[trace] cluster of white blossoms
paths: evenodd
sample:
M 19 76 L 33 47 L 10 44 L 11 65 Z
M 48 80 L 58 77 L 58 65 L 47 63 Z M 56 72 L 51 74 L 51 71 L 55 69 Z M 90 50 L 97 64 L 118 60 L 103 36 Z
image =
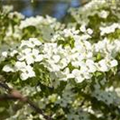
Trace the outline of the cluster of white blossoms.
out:
M 90 120 L 90 117 L 88 113 L 79 109 L 78 108 L 77 113 L 75 109 L 74 111 L 73 108 L 67 116 L 67 119 L 70 120 Z
M 102 36 L 106 34 L 109 34 L 115 32 L 116 29 L 120 29 L 120 24 L 118 23 L 111 23 L 113 24 L 108 26 L 102 27 L 100 27 L 101 35 Z
M 25 16 L 20 13 L 16 12 L 10 12 L 14 9 L 13 8 L 8 6 L 4 6 L 2 11 L 5 15 L 8 20 L 8 24 L 5 29 L 3 25 L 3 28 L 1 28 L 6 30 L 2 33 L 4 34 L 2 40 L 4 42 L 8 44 L 8 45 L 10 44 L 14 44 L 14 43 L 22 40 L 23 39 L 27 39 L 33 37 L 37 37 L 41 36 L 41 39 L 46 40 L 50 40 L 52 35 L 56 33 L 55 32 L 59 30 L 63 30 L 65 26 L 65 25 L 60 23 L 56 18 L 51 17 L 47 15 L 46 16 L 46 17 L 41 16 L 37 16 L 33 17 L 25 18 Z M 33 29 L 35 31 L 31 33 L 30 33 Z
M 54 23 L 56 20 L 56 19 L 49 16 L 45 16 L 47 17 L 45 18 L 41 16 L 38 16 L 34 17 L 26 18 L 25 20 L 21 21 L 20 26 L 21 29 L 25 28 L 29 26 L 35 26 L 35 27 L 40 25 L 41 24 L 47 25 L 50 24 Z
M 9 56 L 11 57 L 16 56 L 16 61 L 13 62 L 15 63 L 5 65 L 3 69 L 3 71 L 10 72 L 15 72 L 20 71 L 20 76 L 22 80 L 26 80 L 27 79 L 35 76 L 35 72 L 33 71 L 33 67 L 30 65 L 33 64 L 35 62 L 39 62 L 43 59 L 41 53 L 40 55 L 40 50 L 38 48 L 42 43 L 35 38 L 30 38 L 29 41 L 25 41 L 25 40 L 22 41 L 20 46 L 18 46 L 18 49 L 11 50 L 10 53 L 9 53 L 5 56 L 3 57 L 7 57 Z
M 93 97 L 95 97 L 98 101 L 102 101 L 108 105 L 115 103 L 117 106 L 119 104 L 120 100 L 120 99 L 115 91 L 115 88 L 111 87 L 107 88 L 104 90 L 103 91 L 98 83 L 97 82 L 94 86 L 95 90 L 94 89 L 93 93 L 91 93 Z M 101 81 L 102 84 L 102 81 L 106 81 L 104 80 L 105 78 L 102 80 Z
M 8 16 L 11 20 L 12 19 L 15 17 L 22 20 L 23 19 L 26 17 L 22 14 L 16 11 L 15 12 L 11 12 Z
M 68 29 L 68 33 L 67 37 L 73 35 L 74 45 L 73 49 L 68 45 L 67 45 L 63 47 L 62 44 L 58 45 L 57 43 L 44 43 L 42 44 L 38 39 L 34 38 L 30 38 L 29 40 L 25 40 L 21 41 L 21 44 L 15 49 L 11 51 L 10 50 L 10 54 L 6 53 L 6 57 L 11 56 L 11 57 L 15 56 L 16 60 L 12 64 L 8 64 L 3 67 L 3 71 L 8 72 L 12 72 L 21 71 L 20 76 L 21 79 L 24 80 L 29 79 L 27 78 L 35 77 L 35 72 L 33 67 L 32 67 L 35 62 L 42 64 L 49 70 L 52 75 L 52 79 L 55 79 L 56 77 L 61 80 L 75 79 L 76 82 L 80 83 L 86 79 L 91 79 L 91 78 L 96 71 L 105 72 L 106 72 L 115 67 L 118 65 L 118 61 L 115 58 L 117 54 L 118 54 L 120 49 L 119 44 L 120 46 L 120 41 L 118 40 L 111 42 L 109 40 L 105 39 L 96 43 L 92 44 L 88 41 L 79 39 L 79 36 L 75 37 L 74 32 L 70 34 Z M 2 57 L 5 57 L 5 51 L 2 52 Z M 100 57 L 99 60 L 98 59 L 97 61 L 98 53 Z M 66 28 L 65 33 L 67 30 Z M 65 42 L 65 37 L 64 40 Z
M 109 14 L 108 12 L 104 10 L 103 12 L 103 9 L 100 13 L 99 9 L 101 5 L 104 9 L 105 6 L 107 6 L 106 1 L 107 0 L 92 0 L 92 1 L 85 5 L 83 5 L 85 6 L 78 9 L 74 8 L 71 8 L 69 11 L 72 16 L 76 21 L 77 23 L 81 24 L 86 23 L 86 25 L 89 21 L 88 17 L 91 16 L 96 15 L 94 14 L 98 14 L 98 16 L 102 18 L 106 18 Z
M 12 20 L 16 24 L 9 23 L 5 30 L 0 36 L 2 39 L 0 50 L 0 76 L 6 77 L 6 83 L 17 88 L 21 91 L 23 95 L 28 96 L 35 102 L 39 104 L 38 105 L 45 113 L 45 115 L 49 115 L 55 120 L 63 119 L 74 120 L 89 120 L 98 119 L 115 120 L 119 119 L 120 93 L 120 88 L 119 90 L 120 82 L 119 83 L 120 75 L 120 22 L 119 13 L 117 8 L 117 4 L 108 3 L 111 1 L 109 0 L 92 0 L 88 4 L 84 5 L 84 7 L 72 9 L 69 10 L 70 14 L 65 22 L 61 23 L 54 18 L 48 16 L 44 17 L 40 16 L 25 18 L 24 19 L 22 15 L 15 12 L 14 13 L 10 12 L 7 17 L 8 19 Z M 17 110 L 17 112 L 13 110 L 10 114 L 10 119 L 28 119 L 32 120 L 35 119 L 39 119 L 44 120 L 44 116 L 36 114 L 35 112 L 31 110 L 28 106 L 24 106 Z M 17 22 L 14 21 L 14 16 L 16 16 L 18 20 Z M 12 104 L 10 104 L 10 107 L 8 111 L 12 110 Z M 3 25 L 1 30 L 6 27 Z M 15 105 L 19 104 L 19 102 L 16 102 Z
M 41 16 L 31 17 L 25 19 L 21 21 L 19 27 L 21 30 L 27 27 L 32 26 L 37 27 L 35 28 L 42 29 L 40 28 L 46 26 L 50 26 L 50 28 L 52 28 L 56 30 L 64 28 L 64 25 L 60 25 L 62 24 L 56 20 L 58 19 L 48 16 L 48 15 L 45 17 Z
M 97 39 L 101 40 L 105 37 L 108 37 L 109 39 L 116 36 L 116 38 L 120 38 L 119 34 L 120 24 L 119 26 L 120 21 L 119 18 L 120 14 L 119 9 L 119 3 L 117 6 L 117 0 L 113 5 L 111 1 L 103 0 L 93 0 L 87 4 L 84 5 L 84 7 L 76 8 L 72 8 L 69 10 L 69 14 L 70 14 L 72 19 L 68 25 L 75 26 L 75 27 L 82 26 L 80 29 L 83 31 L 85 31 L 85 27 L 87 29 L 92 29 L 92 34 L 86 34 L 83 32 L 84 33 L 83 36 L 84 37 L 87 39 L 87 38 L 91 38 L 92 39 L 92 43 L 93 42 L 99 41 Z M 96 24 L 95 26 L 93 25 Z

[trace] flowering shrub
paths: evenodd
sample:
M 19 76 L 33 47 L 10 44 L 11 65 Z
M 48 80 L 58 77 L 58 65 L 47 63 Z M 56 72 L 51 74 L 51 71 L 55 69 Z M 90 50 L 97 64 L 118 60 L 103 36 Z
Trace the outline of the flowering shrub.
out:
M 54 120 L 120 120 L 120 81 L 120 26 L 119 7 L 119 3 L 108 3 L 108 1 L 102 0 L 93 0 L 80 8 L 74 9 L 73 8 L 68 11 L 69 12 L 68 19 L 63 23 L 58 22 L 56 19 L 48 16 L 44 17 L 40 16 L 25 18 L 20 13 L 14 12 L 10 12 L 9 8 L 3 7 L 0 19 L 1 27 L 0 40 L 1 38 L 0 51 L 0 78 L 2 82 L 4 82 L 9 86 L 18 90 L 25 96 L 35 102 L 45 115 L 50 116 Z M 38 119 L 43 120 L 48 119 L 42 114 L 38 114 L 26 104 L 21 103 L 21 99 L 17 101 L 7 101 L 0 103 L 0 115 L 1 119 L 10 120 L 36 120 Z M 0 89 L 0 94 L 8 93 L 4 89 Z

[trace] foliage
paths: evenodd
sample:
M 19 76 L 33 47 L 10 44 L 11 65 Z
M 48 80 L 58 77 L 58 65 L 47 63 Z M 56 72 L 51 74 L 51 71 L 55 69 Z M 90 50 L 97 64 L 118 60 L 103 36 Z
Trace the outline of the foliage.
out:
M 113 3 L 106 0 L 93 0 L 80 8 L 75 9 L 71 8 L 68 12 L 67 18 L 64 22 L 60 23 L 56 19 L 49 16 L 44 17 L 40 16 L 26 18 L 19 13 L 11 11 L 8 6 L 3 7 L 0 16 L 0 42 L 0 75 L 5 78 L 5 83 L 20 91 L 23 95 L 28 97 L 37 104 L 39 108 L 43 110 L 46 115 L 50 116 L 54 120 L 120 120 L 120 113 L 119 115 L 120 108 L 120 45 L 120 27 L 119 2 L 115 2 Z M 33 110 L 27 105 L 18 100 L 19 101 L 10 101 L 0 102 L 0 119 L 9 120 L 44 120 L 44 117 Z M 0 88 L 0 94 L 6 94 L 7 90 Z

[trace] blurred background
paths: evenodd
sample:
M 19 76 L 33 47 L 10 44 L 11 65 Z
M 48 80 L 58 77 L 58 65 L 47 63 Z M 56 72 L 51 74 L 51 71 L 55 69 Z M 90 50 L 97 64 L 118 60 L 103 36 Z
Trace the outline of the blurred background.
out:
M 58 19 L 59 20 L 63 18 L 66 14 L 68 9 L 71 7 L 78 7 L 84 4 L 89 1 L 91 0 L 0 0 L 2 5 L 13 5 L 14 9 L 15 10 L 20 12 L 26 16 L 27 17 L 38 15 L 44 15 L 42 16 L 48 15 L 52 16 Z

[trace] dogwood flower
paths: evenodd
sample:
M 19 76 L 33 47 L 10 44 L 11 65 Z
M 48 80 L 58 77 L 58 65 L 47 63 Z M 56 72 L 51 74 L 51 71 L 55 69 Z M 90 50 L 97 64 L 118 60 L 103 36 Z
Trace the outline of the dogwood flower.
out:
M 109 70 L 109 68 L 107 64 L 107 61 L 104 59 L 103 59 L 99 61 L 98 64 L 98 69 L 103 72 L 105 72 Z
M 25 62 L 17 61 L 14 66 L 15 70 L 18 71 L 24 69 L 26 67 L 26 63 Z
M 99 16 L 100 17 L 106 19 L 109 14 L 109 12 L 104 10 L 103 10 L 98 14 Z
M 76 69 L 74 69 L 71 74 L 75 79 L 77 83 L 79 83 L 83 82 L 84 78 L 81 73 L 80 70 Z
M 13 69 L 12 65 L 8 64 L 9 65 L 5 65 L 2 70 L 5 72 L 14 72 L 14 67 Z
M 114 59 L 115 60 L 110 61 L 110 66 L 111 68 L 117 66 L 118 65 L 118 61 Z
M 36 38 L 29 38 L 29 40 L 22 40 L 22 44 L 21 42 L 20 48 L 24 47 L 25 46 L 32 48 L 34 48 L 36 46 L 40 46 L 42 43 Z
M 20 78 L 23 80 L 27 80 L 25 79 L 31 78 L 36 76 L 34 70 L 33 72 L 33 68 L 31 66 L 27 65 L 26 66 L 26 67 L 21 69 L 21 71 Z
M 96 65 L 93 60 L 89 60 L 89 58 L 86 62 L 87 68 L 88 66 L 88 71 L 92 73 L 93 73 L 97 70 Z
M 101 35 L 102 36 L 106 34 L 109 34 L 114 32 L 117 28 L 120 29 L 120 24 L 118 23 L 112 23 L 114 24 L 104 27 L 100 27 Z

